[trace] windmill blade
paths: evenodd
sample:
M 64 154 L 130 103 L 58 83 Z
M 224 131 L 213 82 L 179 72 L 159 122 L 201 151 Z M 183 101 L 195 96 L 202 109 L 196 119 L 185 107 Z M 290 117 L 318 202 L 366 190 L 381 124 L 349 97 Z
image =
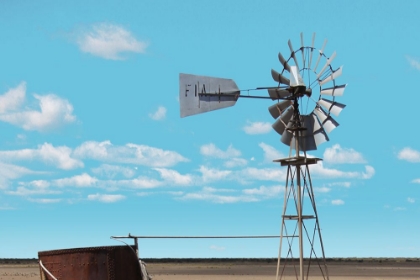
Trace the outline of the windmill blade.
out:
M 326 63 L 319 73 L 317 77 L 318 80 L 322 74 L 327 68 L 329 66 L 336 56 L 336 52 L 334 52 L 331 56 L 331 57 L 327 59 Z
M 305 86 L 304 82 L 299 72 L 299 70 L 297 66 L 291 66 L 290 79 L 290 86 L 293 87 L 301 86 Z
M 342 96 L 344 92 L 344 90 L 347 85 L 348 84 L 343 84 L 345 85 L 340 85 L 328 88 L 322 89 L 321 88 L 320 94 L 323 95 L 338 96 Z
M 299 69 L 300 69 L 298 63 L 294 50 L 290 39 L 288 42 L 289 48 L 291 52 L 291 54 L 295 62 L 296 67 Z
M 273 69 L 271 71 L 272 77 L 275 81 L 281 83 L 281 84 L 290 85 L 290 80 L 285 77 Z
M 293 150 L 295 147 L 295 139 L 293 135 L 290 131 L 286 130 L 282 135 L 280 139 L 283 144 L 290 146 Z
M 305 116 L 301 116 L 302 120 L 302 125 L 307 129 L 300 132 L 299 141 L 299 146 L 300 150 L 305 151 L 317 150 L 317 145 L 313 133 L 315 120 L 314 120 L 313 116 L 309 115 L 303 115 Z
M 327 39 L 325 39 L 324 43 L 320 51 L 319 52 L 319 56 L 315 66 L 313 70 L 316 74 L 316 70 L 322 56 L 324 52 L 325 47 L 327 43 Z
M 278 57 L 280 62 L 284 68 L 285 69 L 289 72 L 290 72 L 290 66 L 280 52 L 279 51 Z
M 334 71 L 333 72 L 332 74 L 327 77 L 323 80 L 318 83 L 321 85 L 322 85 L 332 80 L 334 80 L 338 77 L 341 76 L 342 72 L 343 65 L 342 67 L 341 65 L 341 67 Z
M 275 131 L 281 135 L 283 134 L 287 125 L 293 116 L 293 107 L 290 107 L 285 113 L 280 116 L 272 126 L 272 127 Z
M 308 69 L 311 69 L 311 67 L 313 52 L 314 48 L 315 40 L 316 33 L 314 31 L 312 39 L 311 51 L 308 67 Z
M 284 99 L 290 96 L 291 94 L 288 90 L 279 88 L 271 88 L 267 90 L 271 99 L 274 100 Z
M 179 92 L 180 112 L 180 116 L 183 117 L 202 113 L 228 107 L 235 105 L 240 92 L 236 84 L 232 79 L 228 79 L 194 75 L 180 73 L 179 78 Z M 213 93 L 210 95 L 206 95 L 206 93 Z
M 310 114 L 314 121 L 313 133 L 315 142 L 317 146 L 318 146 L 323 143 L 329 141 L 329 138 L 327 134 L 320 123 L 317 117 L 314 113 Z
M 302 57 L 303 69 L 305 68 L 306 62 L 305 64 L 304 49 L 305 51 L 304 45 L 303 32 L 300 33 L 301 41 L 301 51 Z
M 334 114 L 336 116 L 338 116 L 345 107 L 347 105 L 321 98 L 317 103 L 317 104 L 322 106 L 330 112 Z
M 286 100 L 282 101 L 269 107 L 269 109 L 268 109 L 273 118 L 276 119 L 288 109 L 293 103 L 291 100 Z
M 339 126 L 338 122 L 337 122 L 320 107 L 316 107 L 314 110 L 314 112 L 318 118 L 322 126 L 327 133 L 329 133 L 334 129 Z

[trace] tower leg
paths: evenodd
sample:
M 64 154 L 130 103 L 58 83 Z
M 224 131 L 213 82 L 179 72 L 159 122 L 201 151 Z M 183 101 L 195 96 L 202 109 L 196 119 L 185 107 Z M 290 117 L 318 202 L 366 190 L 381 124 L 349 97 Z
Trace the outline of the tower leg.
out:
M 329 280 L 328 270 L 326 263 L 324 248 L 322 240 L 315 200 L 308 164 L 289 164 L 288 165 L 284 197 L 284 201 L 280 234 L 279 253 L 277 267 L 276 280 L 285 279 L 286 275 L 294 274 L 296 278 L 302 280 L 309 279 L 309 275 L 320 272 L 323 279 Z M 299 252 L 299 271 L 296 266 L 297 259 L 294 259 L 293 254 L 294 249 Z M 283 261 L 280 260 L 283 256 Z

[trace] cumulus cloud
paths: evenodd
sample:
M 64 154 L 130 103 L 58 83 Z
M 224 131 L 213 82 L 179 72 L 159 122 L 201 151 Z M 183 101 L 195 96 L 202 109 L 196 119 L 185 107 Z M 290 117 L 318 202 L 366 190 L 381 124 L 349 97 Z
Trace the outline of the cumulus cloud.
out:
M 252 122 L 248 121 L 246 125 L 243 128 L 246 134 L 252 134 L 250 135 L 259 134 L 265 134 L 271 131 L 272 127 L 270 123 L 266 122 Z
M 126 178 L 130 178 L 134 176 L 135 175 L 135 171 L 133 168 L 115 165 L 105 164 L 103 164 L 96 168 L 92 168 L 92 172 L 98 175 L 103 176 L 110 179 L 114 178 L 120 174 L 121 174 Z
M 4 189 L 8 189 L 11 180 L 19 178 L 28 175 L 37 174 L 41 173 L 39 172 L 33 171 L 27 168 L 11 164 L 0 162 L 0 190 Z
M 90 187 L 95 186 L 96 183 L 97 185 L 98 179 L 94 177 L 93 177 L 86 173 L 82 173 L 84 174 L 78 175 L 72 176 L 72 177 L 53 180 L 53 184 L 59 187 Z
M 260 186 L 259 188 L 245 189 L 242 192 L 245 194 L 250 195 L 256 197 L 269 198 L 273 197 L 277 197 L 280 193 L 284 191 L 284 187 L 282 186 L 271 186 L 273 187 Z
M 158 171 L 159 172 L 162 179 L 167 182 L 170 183 L 177 185 L 181 185 L 186 186 L 191 184 L 193 180 L 191 175 L 183 175 L 178 172 L 177 171 L 163 168 L 155 168 L 154 170 Z
M 19 108 L 23 104 L 25 100 L 26 90 L 26 82 L 22 82 L 15 88 L 9 89 L 7 92 L 2 95 L 0 95 L 0 115 L 9 111 L 13 111 Z
M 408 197 L 407 200 L 409 203 L 415 203 L 415 199 L 410 197 Z
M 60 169 L 68 170 L 82 167 L 84 166 L 83 162 L 79 160 L 72 157 L 72 150 L 65 146 L 61 146 L 55 147 L 49 143 L 43 143 L 45 144 L 39 145 L 37 149 L 27 149 L 8 151 L 0 151 L 0 158 L 4 161 L 10 161 L 33 160 L 38 160 L 51 165 L 55 166 Z
M 365 171 L 363 172 L 358 172 L 352 171 L 348 172 L 335 169 L 327 168 L 324 167 L 322 161 L 319 161 L 318 163 L 310 166 L 310 168 L 312 176 L 317 176 L 327 178 L 350 178 L 365 179 L 369 179 L 373 177 L 375 173 L 375 169 L 371 166 L 367 165 L 365 165 Z
M 43 198 L 39 198 L 33 199 L 35 198 L 29 198 L 28 200 L 32 202 L 43 204 L 48 204 L 57 203 L 61 202 L 61 199 L 57 199 Z
M 273 160 L 282 158 L 286 157 L 283 154 L 273 147 L 269 145 L 262 142 L 260 144 L 259 142 L 259 147 L 263 149 L 264 155 L 264 161 L 272 163 L 273 161 Z
M 97 193 L 95 194 L 91 194 L 87 196 L 88 200 L 104 202 L 105 203 L 112 203 L 117 202 L 121 200 L 125 199 L 125 197 L 124 195 L 116 194 L 101 194 Z
M 199 171 L 202 175 L 202 178 L 203 182 L 217 181 L 219 180 L 226 179 L 232 172 L 233 171 L 226 170 L 222 170 L 209 168 L 204 166 L 200 166 Z
M 246 160 L 242 158 L 234 158 L 227 160 L 224 164 L 224 166 L 228 168 L 232 168 L 236 167 L 243 166 L 247 165 L 247 160 Z
M 20 127 L 26 130 L 47 131 L 75 121 L 77 119 L 73 114 L 73 107 L 69 101 L 61 98 L 54 94 L 41 95 L 35 94 L 33 95 L 37 102 L 39 109 L 32 109 L 28 106 L 23 106 L 26 100 L 26 83 L 23 82 L 15 88 L 11 89 L 4 94 L 0 96 L 0 120 Z
M 353 149 L 349 149 L 343 148 L 338 144 L 337 144 L 332 147 L 325 150 L 324 155 L 323 157 L 325 162 L 336 164 L 341 164 L 346 163 L 353 164 L 360 163 L 364 163 L 366 162 L 361 153 L 358 152 Z
M 182 196 L 177 197 L 177 199 L 184 200 L 195 200 L 208 201 L 213 203 L 224 204 L 230 203 L 247 202 L 254 202 L 258 201 L 257 199 L 251 196 L 243 195 L 232 195 L 218 194 L 216 190 L 213 188 L 204 188 L 199 192 L 183 194 Z
M 77 35 L 76 41 L 81 51 L 87 53 L 103 58 L 111 60 L 122 60 L 126 58 L 121 54 L 128 53 L 145 53 L 146 49 L 148 45 L 147 42 L 137 40 L 131 33 L 131 32 L 121 26 L 107 23 L 100 23 L 92 25 L 90 28 L 81 32 Z
M 129 143 L 123 146 L 115 146 L 109 141 L 98 142 L 94 141 L 87 141 L 75 149 L 74 152 L 75 157 L 91 159 L 108 162 L 114 162 L 132 164 L 136 164 L 155 167 L 166 167 L 175 165 L 181 162 L 187 162 L 188 160 L 178 153 L 173 151 L 169 151 L 144 145 L 140 145 Z
M 344 201 L 340 199 L 335 199 L 337 200 L 333 200 L 331 201 L 332 205 L 343 205 L 346 203 Z
M 407 55 L 406 58 L 410 65 L 412 67 L 417 70 L 420 70 L 420 61 L 417 59 Z
M 159 106 L 157 110 L 153 113 L 149 114 L 149 117 L 152 119 L 157 121 L 165 119 L 167 110 L 165 107 L 161 106 Z
M 258 168 L 250 167 L 244 169 L 237 173 L 238 177 L 238 180 L 244 183 L 245 183 L 251 180 L 272 181 L 281 181 L 285 179 L 286 179 L 286 173 L 284 169 L 278 168 Z
M 415 179 L 410 182 L 415 183 L 420 184 L 420 178 L 416 179 Z
M 201 146 L 200 149 L 200 153 L 205 156 L 216 158 L 225 159 L 236 157 L 239 157 L 241 154 L 241 152 L 233 147 L 232 145 L 229 146 L 226 151 L 224 151 L 218 148 L 215 144 L 211 143 L 210 144 L 206 144 Z
M 405 160 L 413 163 L 420 162 L 420 152 L 409 147 L 405 147 L 398 153 L 397 157 L 401 160 Z

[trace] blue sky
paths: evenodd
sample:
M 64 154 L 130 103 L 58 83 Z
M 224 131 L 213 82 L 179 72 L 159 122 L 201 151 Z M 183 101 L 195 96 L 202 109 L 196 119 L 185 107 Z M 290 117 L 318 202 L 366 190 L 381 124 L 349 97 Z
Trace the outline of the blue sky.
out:
M 289 54 L 288 39 L 299 47 L 301 31 L 308 46 L 312 33 L 316 32 L 315 46 L 319 49 L 327 37 L 326 55 L 338 51 L 333 66 L 344 66 L 339 82 L 348 84 L 344 96 L 336 100 L 347 105 L 337 120 L 341 125 L 330 134 L 330 140 L 310 154 L 325 159 L 311 170 L 326 253 L 327 257 L 418 257 L 420 253 L 420 176 L 419 172 L 420 156 L 416 116 L 420 99 L 415 82 L 420 79 L 419 1 L 293 1 L 91 1 L 0 1 L 0 63 L 1 67 L 0 90 L 0 238 L 0 257 L 36 257 L 39 250 L 120 244 L 108 238 L 112 235 L 273 235 L 279 234 L 286 171 L 271 160 L 287 156 L 289 151 L 270 126 L 274 122 L 267 109 L 274 102 L 270 100 L 239 100 L 234 107 L 185 118 L 179 118 L 178 83 L 179 72 L 233 79 L 241 89 L 276 85 L 270 74 L 271 69 L 280 69 L 277 53 Z M 277 257 L 278 240 L 140 240 L 140 252 L 142 257 Z

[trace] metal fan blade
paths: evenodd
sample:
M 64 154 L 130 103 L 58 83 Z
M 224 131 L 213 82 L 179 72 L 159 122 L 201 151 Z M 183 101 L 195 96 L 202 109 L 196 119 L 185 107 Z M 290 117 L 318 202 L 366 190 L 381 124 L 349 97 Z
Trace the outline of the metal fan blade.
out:
M 307 129 L 300 132 L 299 141 L 299 146 L 300 150 L 305 151 L 316 150 L 317 148 L 316 142 L 313 133 L 315 121 L 312 115 L 305 115 L 303 116 L 302 117 L 302 122 L 303 126 Z
M 290 72 L 290 66 L 280 52 L 279 51 L 278 57 L 280 62 L 284 68 L 285 69 L 289 72 Z
M 291 93 L 287 90 L 279 88 L 272 88 L 267 90 L 271 99 L 274 100 L 283 99 L 291 95 Z
M 269 109 L 268 109 L 273 118 L 276 119 L 282 114 L 284 113 L 286 109 L 290 107 L 293 103 L 291 100 L 285 100 L 283 101 L 282 101 L 269 107 Z
M 312 58 L 313 54 L 315 39 L 316 34 L 314 31 L 312 39 L 311 51 L 308 67 L 308 69 L 311 69 Z
M 315 142 L 317 146 L 318 146 L 323 143 L 329 141 L 328 135 L 327 134 L 320 123 L 317 117 L 314 113 L 310 114 L 314 121 L 313 133 Z
M 240 92 L 236 84 L 233 80 L 229 79 L 201 76 L 179 73 L 179 92 L 180 112 L 180 116 L 184 117 L 197 114 L 215 110 L 232 106 L 236 104 Z M 230 94 L 215 94 L 221 92 Z M 206 93 L 214 93 L 211 95 L 206 95 Z
M 286 145 L 291 146 L 293 149 L 295 146 L 295 139 L 292 133 L 291 132 L 286 130 L 282 135 L 280 141 Z
M 322 106 L 330 112 L 334 114 L 336 116 L 338 116 L 345 107 L 346 105 L 336 102 L 325 99 L 320 99 L 317 103 L 317 104 Z
M 305 69 L 305 65 L 306 65 L 305 61 L 304 52 L 304 45 L 303 32 L 300 33 L 301 41 L 301 50 L 302 58 L 303 68 L 301 69 Z
M 301 86 L 305 86 L 304 82 L 299 72 L 299 70 L 297 66 L 291 66 L 291 70 L 290 75 L 291 73 L 290 80 L 290 86 L 293 87 Z
M 326 63 L 319 73 L 317 77 L 318 80 L 320 77 L 327 68 L 329 66 L 336 56 L 336 52 L 335 52 L 330 56 L 332 57 L 328 58 Z
M 322 89 L 321 88 L 320 94 L 324 95 L 337 96 L 342 96 L 344 92 L 344 90 L 347 85 L 347 84 L 343 85 L 340 85 L 328 88 Z
M 290 120 L 293 116 L 293 109 L 291 106 L 285 113 L 280 116 L 272 126 L 275 131 L 280 134 L 280 135 L 284 133 L 286 126 L 289 122 Z
M 343 65 L 342 67 L 341 65 L 341 67 L 334 71 L 333 72 L 331 75 L 327 77 L 323 80 L 318 83 L 321 85 L 322 85 L 332 80 L 334 80 L 338 77 L 341 76 L 342 72 Z
M 319 56 L 315 66 L 313 70 L 316 74 L 316 70 L 322 56 L 324 52 L 325 47 L 327 43 L 327 39 L 325 39 L 324 43 L 320 51 L 319 52 Z
M 316 107 L 314 110 L 314 112 L 318 118 L 322 126 L 325 130 L 328 134 L 329 133 L 338 126 L 339 126 L 338 122 L 337 122 L 321 108 L 320 107 Z
M 275 81 L 286 85 L 290 85 L 290 80 L 285 77 L 273 69 L 271 71 L 272 77 Z
M 291 52 L 293 58 L 295 62 L 296 67 L 299 69 L 300 69 L 298 63 L 295 53 L 293 49 L 293 47 L 290 39 L 288 42 L 289 48 Z

